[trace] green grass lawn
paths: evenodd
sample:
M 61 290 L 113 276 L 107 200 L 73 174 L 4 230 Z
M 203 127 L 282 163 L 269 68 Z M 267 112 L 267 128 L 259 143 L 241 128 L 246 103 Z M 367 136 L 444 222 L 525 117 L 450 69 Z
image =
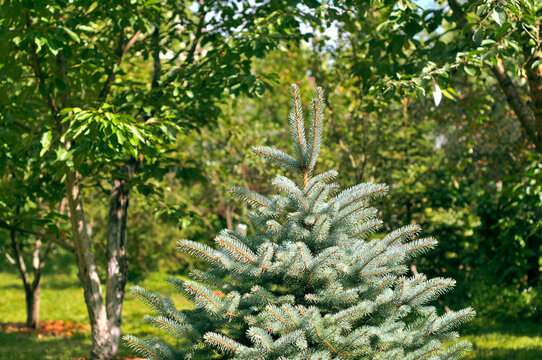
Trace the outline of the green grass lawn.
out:
M 84 357 L 88 355 L 90 351 L 91 340 L 88 334 L 78 334 L 70 338 L 51 336 L 42 336 L 22 334 L 17 334 L 0 332 L 0 360 L 20 360 L 24 359 L 63 360 Z M 83 292 L 75 276 L 58 274 L 45 276 L 41 297 L 40 320 L 63 320 L 88 325 L 87 311 L 84 303 Z M 25 322 L 25 302 L 20 280 L 15 274 L 0 273 L 0 322 Z M 128 292 L 123 309 L 123 333 L 140 336 L 153 335 L 168 338 L 164 333 L 142 322 L 143 315 L 151 313 L 149 309 Z M 179 308 L 186 308 L 192 305 L 170 287 L 166 282 L 169 275 L 162 273 L 154 273 L 138 285 L 171 297 Z M 123 347 L 119 355 L 131 355 L 130 351 Z
M 475 319 L 472 324 L 464 326 L 461 333 L 474 344 L 474 350 L 464 359 L 513 360 L 542 360 L 542 324 L 538 323 L 526 322 L 522 323 L 496 324 L 484 319 Z
M 465 359 L 504 360 L 542 360 L 542 324 L 525 323 L 496 324 L 485 319 L 477 319 L 470 324 L 462 327 L 461 333 L 474 343 L 475 349 Z M 89 353 L 90 341 L 88 334 L 79 334 L 70 338 L 7 333 L 0 332 L 0 360 L 39 359 L 63 360 L 84 357 Z M 57 274 L 45 276 L 41 304 L 41 319 L 64 320 L 88 325 L 86 308 L 84 303 L 82 290 L 78 285 L 77 279 L 72 275 Z M 0 273 L 0 322 L 23 322 L 25 318 L 25 309 L 24 294 L 18 277 L 14 274 Z M 123 333 L 143 336 L 151 334 L 165 339 L 166 335 L 142 322 L 143 315 L 149 314 L 149 310 L 129 293 L 124 304 L 123 319 Z M 162 273 L 154 273 L 139 285 L 171 297 L 180 309 L 191 305 L 165 282 L 169 275 Z M 123 347 L 119 355 L 129 355 L 129 351 Z

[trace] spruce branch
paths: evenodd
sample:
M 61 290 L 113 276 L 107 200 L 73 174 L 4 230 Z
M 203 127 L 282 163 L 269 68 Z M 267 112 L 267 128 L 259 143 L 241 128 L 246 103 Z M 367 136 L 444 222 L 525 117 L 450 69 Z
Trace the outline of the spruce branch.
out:
M 297 172 L 301 171 L 299 164 L 294 158 L 287 154 L 279 150 L 272 148 L 264 146 L 257 146 L 253 148 L 253 152 L 265 160 L 269 161 L 278 165 L 288 170 L 292 171 Z
M 292 84 L 291 89 L 292 102 L 291 107 L 291 111 L 289 116 L 290 134 L 294 147 L 294 152 L 300 168 L 304 174 L 306 171 L 305 161 L 307 144 L 306 146 L 305 128 L 299 88 L 298 84 Z
M 309 152 L 305 166 L 310 174 L 313 170 L 319 154 L 323 131 L 324 111 L 325 104 L 324 99 L 324 92 L 322 88 L 318 87 L 315 91 L 315 96 L 311 102 L 311 113 L 312 121 L 309 133 L 309 140 L 308 142 Z

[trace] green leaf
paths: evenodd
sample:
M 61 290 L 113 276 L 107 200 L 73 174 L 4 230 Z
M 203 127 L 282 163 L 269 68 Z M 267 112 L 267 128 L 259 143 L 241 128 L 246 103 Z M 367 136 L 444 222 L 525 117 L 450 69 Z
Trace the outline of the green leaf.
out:
M 531 69 L 533 69 L 541 65 L 542 63 L 542 59 L 539 58 L 538 60 L 537 58 L 536 62 L 535 60 L 531 66 Z
M 505 11 L 502 9 L 498 7 L 494 9 L 492 13 L 492 16 L 495 22 L 500 26 L 502 26 L 504 22 L 505 23 L 507 19 L 507 15 Z
M 455 97 L 446 89 L 441 89 L 442 94 L 448 98 L 452 100 L 455 100 Z
M 442 97 L 442 92 L 440 88 L 434 79 L 432 80 L 433 96 L 434 102 L 436 107 L 438 107 L 441 101 Z
M 35 37 L 34 42 L 37 48 L 36 51 L 37 52 L 39 53 L 43 45 L 47 43 L 47 39 L 45 38 L 36 38 Z
M 461 36 L 465 36 L 472 28 L 475 24 L 473 23 L 469 23 L 465 25 L 461 31 Z
M 480 45 L 483 38 L 483 31 L 481 27 L 475 31 L 475 32 L 472 39 L 476 46 L 478 46 Z
M 467 74 L 471 76 L 475 76 L 476 74 L 476 69 L 473 67 L 466 65 L 465 65 L 464 69 Z
M 40 142 L 42 146 L 42 150 L 40 152 L 40 157 L 41 157 L 47 152 L 51 145 L 52 136 L 52 132 L 50 131 L 46 131 L 42 136 L 42 138 Z
M 487 46 L 491 45 L 496 44 L 496 41 L 492 39 L 484 39 L 481 43 L 482 46 Z
M 459 96 L 457 92 L 451 87 L 448 87 L 446 90 L 454 96 L 457 97 Z
M 539 232 L 542 228 L 542 221 L 538 221 L 537 223 L 527 237 L 530 237 L 534 235 Z
M 126 139 L 124 135 L 123 135 L 121 131 L 116 131 L 116 136 L 118 141 L 120 145 L 122 145 Z
M 480 17 L 483 15 L 488 5 L 487 4 L 483 4 L 479 6 L 476 10 L 476 15 Z
M 87 11 L 87 14 L 91 13 L 98 5 L 98 2 L 93 2 L 89 7 Z
M 130 124 L 125 125 L 130 129 L 133 134 L 142 142 L 144 142 L 145 141 L 139 130 L 134 126 Z
M 71 39 L 77 43 L 80 43 L 80 39 L 78 35 L 74 32 L 66 27 L 63 27 L 63 30 L 69 35 Z
M 73 152 L 73 150 L 68 151 L 65 149 L 61 147 L 62 148 L 58 148 L 57 153 L 57 160 L 62 162 L 68 160 L 66 159 L 70 158 Z
M 505 36 L 508 31 L 512 26 L 510 23 L 511 22 L 505 22 L 503 25 L 496 29 L 495 34 L 495 36 L 496 40 L 500 40 L 503 36 Z

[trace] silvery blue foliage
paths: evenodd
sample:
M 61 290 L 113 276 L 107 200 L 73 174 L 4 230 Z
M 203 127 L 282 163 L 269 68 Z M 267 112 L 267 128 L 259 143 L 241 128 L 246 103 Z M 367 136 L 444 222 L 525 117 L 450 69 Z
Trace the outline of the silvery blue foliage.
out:
M 459 358 L 471 348 L 470 342 L 458 341 L 457 326 L 475 316 L 471 308 L 439 315 L 430 302 L 455 285 L 454 279 L 438 278 L 429 279 L 422 274 L 410 275 L 406 263 L 411 258 L 432 249 L 438 242 L 432 238 L 417 238 L 421 228 L 409 224 L 384 236 L 371 236 L 382 224 L 376 209 L 370 206 L 371 199 L 385 195 L 388 188 L 383 184 L 364 183 L 342 190 L 334 181 L 338 174 L 333 170 L 313 175 L 322 139 L 324 106 L 323 90 L 318 88 L 311 104 L 311 118 L 307 137 L 298 86 L 292 85 L 292 109 L 289 119 L 294 156 L 269 147 L 255 147 L 254 152 L 263 158 L 292 172 L 294 177 L 277 176 L 272 182 L 277 191 L 275 195 L 265 196 L 244 188 L 232 187 L 229 192 L 253 207 L 248 217 L 256 231 L 247 236 L 231 230 L 223 230 L 216 238 L 216 248 L 188 240 L 178 241 L 178 249 L 208 261 L 210 270 L 194 270 L 189 281 L 172 278 L 169 282 L 194 303 L 195 309 L 177 311 L 171 300 L 135 286 L 131 291 L 154 309 L 155 316 L 146 316 L 144 320 L 179 339 L 175 347 L 153 338 L 143 340 L 130 336 L 125 337 L 126 343 L 138 353 L 150 359 L 305 359 L 451 360 Z

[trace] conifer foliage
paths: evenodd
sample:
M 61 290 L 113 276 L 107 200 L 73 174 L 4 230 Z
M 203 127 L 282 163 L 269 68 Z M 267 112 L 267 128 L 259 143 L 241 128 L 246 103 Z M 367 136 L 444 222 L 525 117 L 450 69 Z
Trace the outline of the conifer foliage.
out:
M 126 343 L 140 354 L 150 359 L 311 359 L 447 360 L 458 359 L 472 347 L 467 341 L 458 341 L 457 326 L 475 316 L 471 308 L 439 314 L 431 301 L 454 286 L 454 279 L 438 278 L 429 279 L 422 274 L 410 275 L 406 263 L 412 258 L 433 248 L 438 242 L 432 238 L 417 238 L 421 228 L 409 224 L 384 236 L 371 236 L 383 225 L 370 201 L 387 193 L 387 185 L 364 183 L 342 190 L 334 181 L 338 174 L 334 170 L 313 174 L 322 139 L 324 110 L 324 93 L 319 87 L 310 105 L 311 112 L 310 123 L 306 134 L 298 85 L 292 85 L 292 108 L 289 119 L 293 156 L 279 150 L 263 146 L 255 147 L 254 153 L 294 174 L 293 178 L 278 175 L 272 182 L 278 193 L 265 196 L 244 188 L 232 187 L 229 191 L 252 206 L 248 216 L 255 232 L 247 236 L 231 230 L 223 230 L 216 238 L 216 249 L 190 240 L 179 240 L 178 249 L 206 260 L 211 268 L 204 271 L 194 270 L 189 281 L 172 278 L 169 282 L 194 303 L 195 309 L 178 311 L 170 299 L 135 286 L 131 291 L 155 310 L 155 316 L 146 316 L 144 320 L 179 339 L 175 348 L 153 337 L 144 340 L 131 336 L 125 336 Z

